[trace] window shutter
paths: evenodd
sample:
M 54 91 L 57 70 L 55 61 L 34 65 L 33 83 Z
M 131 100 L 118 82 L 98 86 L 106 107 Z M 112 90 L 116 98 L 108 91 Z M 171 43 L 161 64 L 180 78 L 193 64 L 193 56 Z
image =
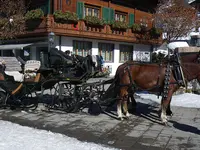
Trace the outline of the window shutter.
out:
M 51 0 L 48 0 L 47 6 L 47 10 L 48 14 L 51 14 Z
M 77 9 L 76 7 L 77 11 L 77 14 L 79 18 L 79 19 L 83 19 L 84 9 L 84 3 L 79 1 L 77 1 Z
M 43 10 L 44 14 L 45 15 L 50 14 L 50 2 L 49 4 L 50 0 L 47 1 L 49 2 L 47 2 L 43 5 L 39 7 Z
M 103 16 L 102 14 L 103 20 L 105 20 L 107 24 L 109 21 L 109 8 L 105 7 L 103 7 Z
M 129 26 L 132 26 L 134 23 L 134 14 L 131 14 L 130 12 L 129 17 Z
M 110 22 L 114 21 L 115 16 L 114 9 L 110 8 L 110 13 L 109 20 Z

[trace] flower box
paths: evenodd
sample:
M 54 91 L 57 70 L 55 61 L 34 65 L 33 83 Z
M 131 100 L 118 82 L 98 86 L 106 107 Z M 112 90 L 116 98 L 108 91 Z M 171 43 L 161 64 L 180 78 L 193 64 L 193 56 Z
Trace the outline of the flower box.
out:
M 31 10 L 26 13 L 25 15 L 25 19 L 28 20 L 33 20 L 40 19 L 44 17 L 44 11 L 43 13 L 42 9 L 34 9 L 36 10 Z
M 34 9 L 36 10 L 32 10 L 28 11 L 25 15 L 26 25 L 27 30 L 31 30 L 32 31 L 36 29 L 41 23 L 44 17 L 44 11 L 43 13 L 42 9 Z
M 65 24 L 65 23 L 70 24 L 77 24 L 78 22 L 78 17 L 76 13 L 70 12 L 69 11 L 63 12 L 60 10 L 56 11 L 55 11 L 53 15 L 55 20 L 55 22 Z
M 127 28 L 128 30 L 129 26 L 127 23 L 119 21 L 112 21 L 114 22 L 110 22 L 112 23 L 110 24 L 112 29 L 117 30 L 121 30 L 126 31 Z
M 86 16 L 84 19 L 85 22 L 87 26 L 96 27 L 103 28 L 105 24 L 105 21 L 97 17 L 93 16 Z

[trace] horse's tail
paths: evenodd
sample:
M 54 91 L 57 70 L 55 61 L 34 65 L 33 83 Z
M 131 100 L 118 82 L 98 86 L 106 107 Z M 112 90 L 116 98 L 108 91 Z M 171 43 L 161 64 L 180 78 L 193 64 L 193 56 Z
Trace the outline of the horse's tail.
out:
M 118 83 L 119 79 L 119 75 L 117 71 L 113 79 L 109 80 L 110 81 L 107 81 L 111 83 L 107 90 L 106 91 L 103 97 L 101 98 L 105 100 L 106 100 L 106 104 L 111 106 L 112 105 L 116 102 L 117 98 L 117 96 L 119 88 Z

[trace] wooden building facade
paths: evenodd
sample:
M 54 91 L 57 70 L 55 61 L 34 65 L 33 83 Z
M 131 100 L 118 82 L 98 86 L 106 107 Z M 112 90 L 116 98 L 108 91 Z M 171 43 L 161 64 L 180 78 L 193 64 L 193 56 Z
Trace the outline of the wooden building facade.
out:
M 156 6 L 158 0 L 154 0 L 150 2 L 143 0 L 72 0 L 34 0 L 29 5 L 29 9 L 34 9 L 41 8 L 45 15 L 38 24 L 35 22 L 31 25 L 35 27 L 27 30 L 26 34 L 19 36 L 18 43 L 25 44 L 24 50 L 30 53 L 29 59 L 40 59 L 40 52 L 48 50 L 48 33 L 53 32 L 55 33 L 55 39 L 54 46 L 63 51 L 69 50 L 74 53 L 84 56 L 88 54 L 95 55 L 101 54 L 103 57 L 105 62 L 105 66 L 109 66 L 111 70 L 111 74 L 115 74 L 116 68 L 122 63 L 128 60 L 141 59 L 137 57 L 144 57 L 140 55 L 142 54 L 149 57 L 150 52 L 162 42 L 160 37 L 155 38 L 149 35 L 148 31 L 153 27 L 152 11 Z M 60 9 L 63 13 L 67 11 L 72 12 L 77 14 L 78 20 L 74 22 L 66 21 L 68 22 L 58 22 L 53 14 Z M 105 21 L 106 23 L 100 26 L 88 24 L 85 19 L 88 16 L 92 16 Z M 117 28 L 112 26 L 111 22 L 122 22 L 127 25 L 127 28 Z M 135 24 L 146 27 L 146 29 L 140 32 L 134 32 L 132 26 Z M 12 43 L 15 41 L 8 41 L 7 44 Z M 21 54 L 23 52 L 17 52 Z M 143 59 L 149 59 L 148 57 Z

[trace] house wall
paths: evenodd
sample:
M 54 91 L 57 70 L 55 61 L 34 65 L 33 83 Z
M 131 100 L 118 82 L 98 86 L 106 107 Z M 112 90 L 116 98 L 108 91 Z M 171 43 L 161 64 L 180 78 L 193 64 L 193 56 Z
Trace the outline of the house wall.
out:
M 104 64 L 105 68 L 106 67 L 110 66 L 109 67 L 111 71 L 111 75 L 115 75 L 117 68 L 121 63 L 119 62 L 120 52 L 119 46 L 120 44 L 131 45 L 133 46 L 133 51 L 145 51 L 150 52 L 152 46 L 150 45 L 138 44 L 122 42 L 118 42 L 102 40 L 97 40 L 85 38 L 79 38 L 71 37 L 61 36 L 61 46 L 59 46 L 59 37 L 57 36 L 55 44 L 56 48 L 61 48 L 60 50 L 64 51 L 65 52 L 67 50 L 73 51 L 73 40 L 85 41 L 92 42 L 92 55 L 98 55 L 98 51 L 99 51 L 98 47 L 98 43 L 101 42 L 106 43 L 110 43 L 114 44 L 114 58 L 113 62 L 107 63 Z

